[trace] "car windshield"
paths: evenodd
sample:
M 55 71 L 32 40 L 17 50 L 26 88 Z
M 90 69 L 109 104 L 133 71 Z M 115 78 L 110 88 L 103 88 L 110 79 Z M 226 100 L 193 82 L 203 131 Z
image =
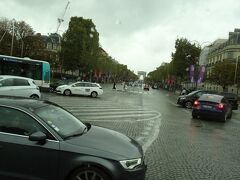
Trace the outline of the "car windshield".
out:
M 188 94 L 190 96 L 197 93 L 198 92 L 200 91 L 194 91 Z
M 50 106 L 45 106 L 37 109 L 36 108 L 35 113 L 43 120 L 57 133 L 63 138 L 65 138 L 69 136 L 72 136 L 76 134 L 81 134 L 84 130 L 86 127 L 81 121 L 72 115 L 72 114 L 61 108 L 53 105 L 48 105 Z

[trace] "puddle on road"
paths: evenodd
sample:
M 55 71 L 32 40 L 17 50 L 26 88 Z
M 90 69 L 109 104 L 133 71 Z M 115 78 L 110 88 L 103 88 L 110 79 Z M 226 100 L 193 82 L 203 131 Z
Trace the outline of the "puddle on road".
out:
M 191 122 L 190 126 L 195 127 L 203 127 L 203 123 L 201 121 L 197 120 L 191 120 Z

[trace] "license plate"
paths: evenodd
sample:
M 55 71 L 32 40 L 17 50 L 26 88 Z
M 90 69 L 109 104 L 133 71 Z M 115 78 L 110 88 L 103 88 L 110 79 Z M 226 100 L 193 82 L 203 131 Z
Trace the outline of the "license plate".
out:
M 213 107 L 208 105 L 203 105 L 204 108 L 211 109 Z

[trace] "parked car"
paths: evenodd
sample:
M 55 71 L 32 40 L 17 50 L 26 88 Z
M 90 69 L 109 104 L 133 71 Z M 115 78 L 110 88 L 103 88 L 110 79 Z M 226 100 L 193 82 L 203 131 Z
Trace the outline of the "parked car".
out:
M 56 90 L 57 93 L 62 94 L 67 96 L 74 95 L 84 95 L 88 96 L 97 97 L 98 95 L 102 95 L 103 93 L 102 87 L 98 84 L 97 83 L 85 82 L 77 82 L 67 85 L 62 85 L 57 87 Z
M 160 86 L 159 85 L 155 83 L 155 84 L 152 85 L 152 89 L 159 89 Z
M 0 98 L 0 148 L 1 152 L 0 175 L 0 179 L 34 179 L 57 180 L 73 180 L 80 179 L 85 180 L 89 179 L 114 180 L 131 180 L 136 179 L 141 180 L 145 179 L 146 166 L 144 162 L 142 148 L 136 141 L 120 133 L 104 128 L 83 123 L 73 115 L 54 103 L 39 100 L 11 97 L 13 98 Z
M 0 95 L 9 96 L 17 96 L 34 98 L 40 99 L 41 95 L 39 88 L 35 83 L 33 79 L 17 76 L 4 75 L 0 75 Z
M 219 94 L 222 95 L 227 99 L 228 99 L 229 102 L 232 106 L 232 110 L 237 110 L 239 105 L 238 102 L 238 96 L 237 95 L 232 93 L 223 92 Z
M 203 90 L 198 90 L 194 91 L 186 95 L 181 95 L 178 97 L 177 104 L 178 104 L 189 109 L 191 109 L 195 100 L 196 100 L 203 94 L 215 94 L 217 93 L 213 91 Z
M 203 118 L 201 117 L 211 118 L 223 121 L 224 122 L 228 119 L 226 118 L 231 118 L 232 114 L 232 106 L 224 96 L 213 94 L 203 94 L 199 99 L 194 102 L 192 112 L 192 117 L 195 118 Z

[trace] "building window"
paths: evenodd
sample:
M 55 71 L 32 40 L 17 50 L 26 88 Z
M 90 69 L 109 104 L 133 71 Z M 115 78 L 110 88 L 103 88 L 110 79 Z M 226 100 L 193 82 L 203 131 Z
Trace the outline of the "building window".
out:
M 52 49 L 52 47 L 51 43 L 47 43 L 47 49 Z
M 229 59 L 233 58 L 233 52 L 227 52 L 227 58 Z
M 53 44 L 53 49 L 56 50 L 57 48 L 56 44 Z

